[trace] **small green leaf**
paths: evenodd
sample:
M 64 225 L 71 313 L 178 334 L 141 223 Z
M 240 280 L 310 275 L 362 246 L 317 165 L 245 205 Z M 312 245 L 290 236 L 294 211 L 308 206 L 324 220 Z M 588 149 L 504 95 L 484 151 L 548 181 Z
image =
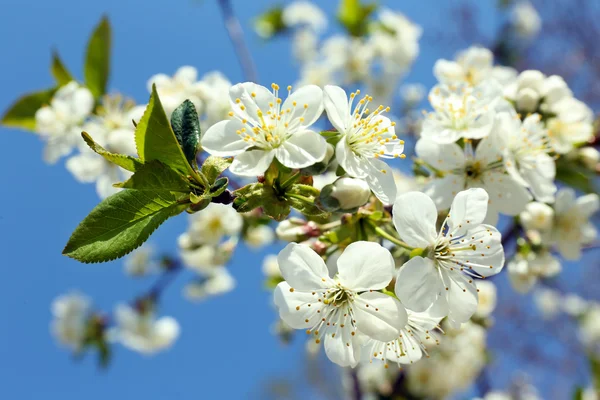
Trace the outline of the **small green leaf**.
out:
M 31 93 L 25 95 L 13 103 L 13 104 L 3 116 L 1 122 L 3 126 L 20 128 L 35 132 L 36 124 L 35 114 L 41 107 L 49 104 L 57 89 L 58 88 L 53 88 Z
M 172 129 L 161 103 L 154 85 L 153 84 L 152 93 L 148 105 L 144 113 L 135 130 L 135 138 L 138 154 L 142 161 L 158 160 L 175 170 L 185 174 L 189 173 L 194 174 L 194 172 L 187 160 Z
M 373 3 L 364 5 L 362 5 L 360 0 L 341 0 L 339 5 L 337 17 L 339 22 L 344 26 L 350 35 L 357 37 L 363 36 L 368 33 L 368 22 L 370 15 L 376 10 L 377 5 Z
M 185 177 L 178 173 L 159 161 L 153 160 L 139 167 L 131 177 L 126 181 L 122 183 L 113 185 L 116 187 L 146 191 L 158 191 L 163 190 L 173 192 L 189 193 L 190 189 L 190 184 Z
M 181 105 L 174 110 L 171 116 L 171 126 L 176 137 L 188 161 L 191 165 L 195 165 L 196 155 L 199 148 L 200 140 L 200 127 L 198 115 L 194 104 L 189 100 L 185 100 Z
M 232 164 L 233 158 L 223 158 L 215 156 L 209 156 L 204 162 L 200 170 L 212 185 L 220 175 Z
M 121 167 L 129 171 L 134 172 L 138 169 L 144 164 L 137 158 L 126 155 L 113 153 L 110 152 L 95 142 L 90 135 L 86 132 L 82 132 L 82 136 L 85 141 L 90 148 L 95 152 L 103 157 L 108 161 Z
M 56 81 L 58 86 L 63 86 L 74 80 L 71 74 L 61 60 L 57 52 L 53 50 L 52 55 L 52 59 L 51 72 L 54 77 Z
M 108 18 L 104 16 L 94 30 L 89 40 L 87 48 L 84 69 L 84 75 L 85 83 L 96 99 L 100 98 L 106 91 L 108 81 L 110 72 L 111 42 L 111 28 Z
M 275 6 L 257 17 L 254 23 L 255 29 L 260 36 L 265 39 L 269 39 L 278 34 L 282 33 L 286 30 L 286 26 L 283 20 L 283 8 L 280 6 Z
M 223 177 L 216 180 L 209 190 L 212 197 L 214 197 L 218 196 L 226 190 L 228 186 L 229 181 L 227 177 Z
M 188 206 L 188 201 L 182 200 L 172 193 L 166 190 L 144 191 L 130 189 L 121 191 L 107 198 L 94 208 L 90 214 L 76 228 L 63 251 L 63 254 L 85 263 L 105 262 L 122 257 L 142 245 L 155 230 L 167 219 L 183 212 Z
M 566 158 L 558 158 L 556 166 L 556 179 L 576 189 L 589 193 L 597 193 L 597 189 L 594 185 L 595 173 L 571 160 L 567 160 Z

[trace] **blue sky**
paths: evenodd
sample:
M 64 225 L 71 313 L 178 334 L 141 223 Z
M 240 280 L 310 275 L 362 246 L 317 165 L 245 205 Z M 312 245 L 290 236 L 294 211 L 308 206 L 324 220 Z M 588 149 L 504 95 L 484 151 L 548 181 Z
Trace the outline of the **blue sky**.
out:
M 136 280 L 125 277 L 121 261 L 97 265 L 80 264 L 59 254 L 77 223 L 99 202 L 93 186 L 76 183 L 61 163 L 50 167 L 41 160 L 43 144 L 34 135 L 13 129 L 0 128 L 0 147 L 3 151 L 0 166 L 3 188 L 0 198 L 0 222 L 3 282 L 0 305 L 3 327 L 0 331 L 0 380 L 4 397 L 21 399 L 56 398 L 63 400 L 121 398 L 173 399 L 214 398 L 225 392 L 227 398 L 262 397 L 261 390 L 270 379 L 301 376 L 304 367 L 303 344 L 298 341 L 289 348 L 282 347 L 269 331 L 275 315 L 270 305 L 270 294 L 262 289 L 261 260 L 268 251 L 255 252 L 240 248 L 233 260 L 230 271 L 237 277 L 238 287 L 233 293 L 198 304 L 191 304 L 181 297 L 181 288 L 188 278 L 181 276 L 164 296 L 160 312 L 177 318 L 182 326 L 182 336 L 171 350 L 152 357 L 145 357 L 116 346 L 112 366 L 104 372 L 98 369 L 92 356 L 76 361 L 65 351 L 57 347 L 49 333 L 50 303 L 58 295 L 71 289 L 77 289 L 91 296 L 99 309 L 110 310 L 117 302 L 130 300 L 152 284 L 152 279 Z M 4 0 L 0 17 L 0 52 L 3 56 L 0 77 L 0 110 L 4 111 L 17 96 L 53 85 L 49 70 L 51 48 L 56 48 L 72 72 L 81 79 L 83 51 L 89 33 L 103 13 L 110 17 L 114 33 L 111 87 L 143 103 L 147 99 L 146 80 L 158 72 L 172 74 L 179 66 L 188 64 L 197 67 L 200 74 L 219 69 L 235 83 L 243 79 L 214 0 L 150 0 L 145 2 L 114 0 L 95 2 L 68 0 Z M 286 85 L 295 81 L 297 74 L 291 61 L 289 43 L 283 40 L 264 44 L 250 29 L 250 20 L 274 1 L 266 0 L 233 0 L 234 6 L 242 21 L 263 85 L 273 81 Z M 451 57 L 456 49 L 434 47 L 426 40 L 422 45 L 422 53 L 407 81 L 433 85 L 432 66 L 437 57 Z M 402 2 L 402 11 L 426 29 L 448 22 L 443 13 L 432 12 L 437 1 L 415 2 L 381 1 L 393 7 Z M 175 251 L 176 236 L 186 229 L 187 219 L 182 216 L 166 223 L 150 240 L 162 251 Z M 482 14 L 487 29 L 493 30 L 498 21 L 487 7 Z M 331 16 L 336 1 L 323 1 L 323 6 Z

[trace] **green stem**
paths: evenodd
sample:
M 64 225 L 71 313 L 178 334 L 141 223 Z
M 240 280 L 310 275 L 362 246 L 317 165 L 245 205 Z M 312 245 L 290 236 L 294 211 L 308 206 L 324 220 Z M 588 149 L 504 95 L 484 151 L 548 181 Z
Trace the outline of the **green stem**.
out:
M 286 193 L 286 196 L 289 197 L 295 198 L 301 201 L 305 202 L 309 204 L 314 204 L 314 200 L 311 199 L 301 195 L 293 193 Z
M 281 189 L 284 191 L 292 184 L 297 180 L 300 175 L 300 171 L 298 171 L 292 175 L 282 183 L 280 185 Z
M 415 249 L 406 243 L 388 233 L 381 228 L 372 223 L 369 224 L 374 228 L 374 229 L 377 234 L 381 237 L 388 240 L 393 243 L 399 246 L 411 251 Z

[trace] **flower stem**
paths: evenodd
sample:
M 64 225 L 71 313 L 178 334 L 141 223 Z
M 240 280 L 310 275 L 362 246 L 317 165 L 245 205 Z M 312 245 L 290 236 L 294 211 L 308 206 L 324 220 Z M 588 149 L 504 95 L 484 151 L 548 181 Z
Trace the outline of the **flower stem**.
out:
M 286 196 L 298 199 L 299 200 L 309 204 L 314 204 L 314 202 L 313 200 L 309 198 L 298 194 L 292 193 L 286 193 Z
M 282 183 L 280 185 L 281 189 L 284 191 L 296 181 L 300 175 L 300 171 L 297 171 L 297 172 L 293 174 L 287 179 Z
M 388 240 L 393 243 L 399 246 L 408 250 L 414 250 L 414 248 L 410 246 L 406 243 L 388 233 L 384 230 L 381 228 L 370 222 L 370 224 L 374 229 L 377 234 L 381 237 Z

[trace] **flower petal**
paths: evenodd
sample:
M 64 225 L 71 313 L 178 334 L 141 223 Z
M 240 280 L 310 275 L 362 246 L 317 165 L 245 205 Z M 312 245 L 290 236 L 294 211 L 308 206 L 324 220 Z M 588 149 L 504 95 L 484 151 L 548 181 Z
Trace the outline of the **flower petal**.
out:
M 350 110 L 347 96 L 345 90 L 338 86 L 328 85 L 324 88 L 323 96 L 324 106 L 329 120 L 332 124 L 340 133 L 345 134 L 346 132 L 346 122 L 350 116 Z
M 397 186 L 391 168 L 384 162 L 378 159 L 373 158 L 373 159 L 368 160 L 368 166 L 369 174 L 364 178 L 375 196 L 385 205 L 392 205 L 397 196 Z
M 441 274 L 447 289 L 445 293 L 449 311 L 448 318 L 451 322 L 458 323 L 462 323 L 467 322 L 476 311 L 478 303 L 478 299 L 477 290 L 475 284 L 468 282 L 467 277 L 460 272 L 456 271 L 447 271 L 442 269 Z
M 335 151 L 336 158 L 339 164 L 351 177 L 360 178 L 366 178 L 369 174 L 370 170 L 368 161 L 356 155 L 347 144 L 345 136 L 336 144 L 336 153 Z
M 395 293 L 403 304 L 412 311 L 421 312 L 427 310 L 437 299 L 441 294 L 444 288 L 437 269 L 433 260 L 416 256 L 407 262 L 399 269 L 395 286 Z
M 398 336 L 408 321 L 406 310 L 398 300 L 388 295 L 377 292 L 368 292 L 358 296 L 355 300 L 353 309 L 357 329 L 363 333 L 376 340 L 385 341 L 390 341 L 398 337 Z
M 275 157 L 285 166 L 291 168 L 302 168 L 310 166 L 323 160 L 326 154 L 327 148 L 327 143 L 322 136 L 312 131 L 299 131 L 294 134 L 278 148 L 276 149 Z
M 355 336 L 352 336 L 350 329 L 338 328 L 334 331 L 335 335 L 329 334 L 325 337 L 324 344 L 325 353 L 331 361 L 343 367 L 355 367 L 360 360 L 360 346 Z M 328 332 L 334 330 L 328 330 Z
M 320 312 L 325 305 L 321 302 L 317 302 L 318 298 L 310 292 L 305 292 L 297 290 L 290 291 L 291 288 L 287 282 L 280 282 L 274 290 L 274 302 L 279 312 L 280 318 L 294 329 L 308 329 L 316 325 L 322 316 Z M 311 304 L 310 308 L 307 304 Z
M 236 132 L 244 127 L 240 120 L 235 119 L 233 120 L 227 120 L 219 122 L 211 126 L 204 134 L 201 139 L 201 146 L 209 153 L 216 156 L 220 156 L 224 157 L 237 155 L 243 152 L 252 145 L 243 140 Z
M 290 121 L 297 118 L 303 117 L 305 119 L 300 126 L 307 127 L 315 123 L 323 113 L 323 92 L 321 88 L 315 85 L 308 85 L 302 87 L 295 91 L 286 99 L 281 108 L 281 110 L 291 109 L 291 115 L 286 116 Z
M 489 197 L 486 191 L 480 188 L 473 188 L 459 192 L 456 196 L 451 206 L 448 221 L 448 225 L 449 229 L 454 236 L 460 236 L 471 227 L 475 227 L 481 224 L 485 218 L 487 212 L 487 208 Z
M 275 155 L 275 151 L 253 150 L 246 151 L 236 156 L 235 157 L 229 169 L 234 174 L 242 176 L 255 177 L 264 174 L 269 167 Z
M 395 264 L 392 255 L 388 250 L 377 243 L 362 241 L 358 241 L 347 246 L 337 261 L 338 269 L 338 276 L 341 283 L 346 287 L 355 291 L 379 290 L 385 288 L 393 278 Z
M 466 231 L 463 239 L 457 241 L 450 246 L 450 250 L 453 255 L 452 261 L 458 261 L 463 268 L 474 271 L 478 274 L 485 277 L 493 276 L 501 271 L 504 265 L 505 257 L 501 239 L 501 234 L 495 227 L 487 225 L 480 225 Z M 456 263 L 448 263 L 448 267 L 456 267 Z M 453 246 L 461 249 L 459 250 L 453 250 Z M 468 248 L 468 250 L 463 249 Z
M 261 110 L 266 116 L 266 111 L 270 108 L 269 104 L 275 103 L 275 97 L 273 93 L 263 86 L 250 82 L 235 84 L 229 89 L 230 103 L 234 113 L 240 118 L 248 120 L 255 126 L 262 126 L 258 118 L 258 110 Z
M 439 144 L 431 140 L 425 139 L 421 139 L 417 141 L 415 150 L 418 156 L 424 161 L 435 168 L 444 171 L 448 171 L 456 169 L 463 169 L 466 162 L 464 152 L 456 143 L 446 144 Z
M 459 192 L 465 188 L 465 177 L 462 175 L 449 174 L 441 178 L 432 180 L 421 190 L 433 200 L 438 209 L 448 209 L 451 205 L 454 198 Z
M 399 196 L 394 203 L 393 210 L 393 219 L 394 225 L 401 238 L 409 245 L 415 247 L 425 248 L 433 244 L 437 235 L 436 230 L 437 210 L 432 199 L 424 193 L 418 192 L 409 192 Z
M 321 257 L 308 246 L 294 243 L 290 243 L 278 254 L 278 263 L 283 277 L 292 288 L 302 291 L 311 291 L 315 289 L 328 287 L 333 284 L 328 274 L 328 270 L 325 263 Z

